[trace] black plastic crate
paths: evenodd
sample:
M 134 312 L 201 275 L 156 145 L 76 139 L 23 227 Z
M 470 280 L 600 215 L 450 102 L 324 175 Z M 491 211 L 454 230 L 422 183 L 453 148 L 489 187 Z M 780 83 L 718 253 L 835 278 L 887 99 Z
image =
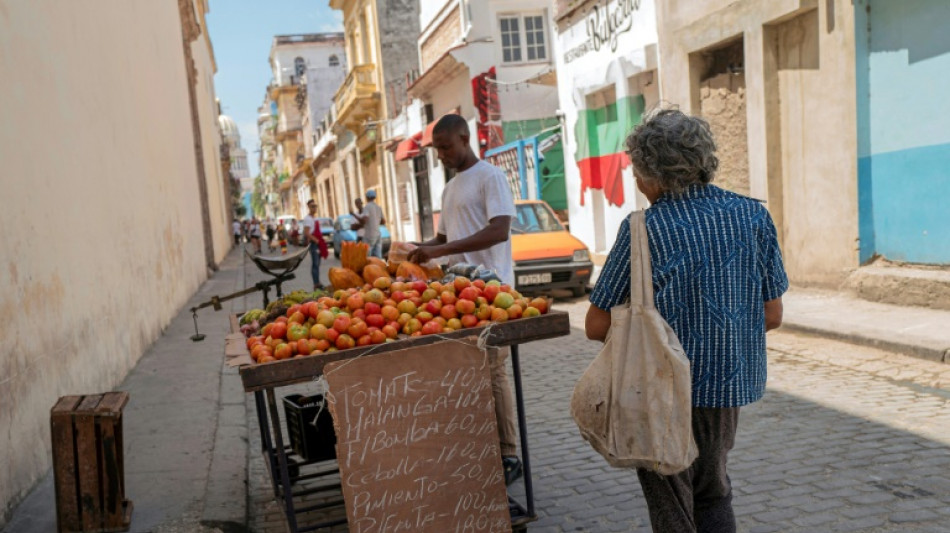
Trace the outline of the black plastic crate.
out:
M 336 437 L 330 412 L 326 405 L 321 412 L 320 406 L 323 401 L 323 395 L 304 396 L 297 393 L 283 398 L 286 422 L 291 446 L 295 453 L 306 461 L 310 462 L 331 460 L 336 458 Z M 312 423 L 317 416 L 316 426 Z

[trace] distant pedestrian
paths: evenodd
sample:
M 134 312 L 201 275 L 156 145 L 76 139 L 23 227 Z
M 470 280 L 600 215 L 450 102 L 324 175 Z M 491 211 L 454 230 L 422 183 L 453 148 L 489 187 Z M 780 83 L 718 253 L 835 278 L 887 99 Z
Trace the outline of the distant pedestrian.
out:
M 328 247 L 322 234 L 316 214 L 317 206 L 315 200 L 311 199 L 307 202 L 308 214 L 303 220 L 303 232 L 305 241 L 308 243 L 311 260 L 311 272 L 314 290 L 322 289 L 323 285 L 320 280 L 320 271 L 321 259 L 326 259 L 328 256 Z
M 253 216 L 249 226 L 250 240 L 255 253 L 260 255 L 262 251 L 261 236 L 261 228 L 260 221 Z
M 362 214 L 354 214 L 362 227 L 364 234 L 363 239 L 369 246 L 368 256 L 382 257 L 382 239 L 380 229 L 380 225 L 385 224 L 384 216 L 380 207 L 376 202 L 376 191 L 371 189 L 366 192 L 366 197 L 367 201 L 362 210 Z
M 779 327 L 782 319 L 782 294 L 789 288 L 773 222 L 767 210 L 758 201 L 710 185 L 718 166 L 716 147 L 708 124 L 700 118 L 688 116 L 677 110 L 661 110 L 640 124 L 626 139 L 626 151 L 632 163 L 637 186 L 652 204 L 645 212 L 656 308 L 672 327 L 692 364 L 692 429 L 700 455 L 685 472 L 667 477 L 641 468 L 637 472 L 649 510 L 653 531 L 667 533 L 736 532 L 731 483 L 727 470 L 727 455 L 734 445 L 740 407 L 761 399 L 766 385 L 766 331 Z M 630 301 L 631 235 L 628 217 L 621 223 L 618 235 L 590 298 L 591 304 L 585 321 L 588 338 L 604 341 L 611 327 L 610 309 Z
M 290 242 L 295 246 L 300 246 L 300 230 L 296 219 L 291 219 L 291 225 L 289 234 Z
M 276 225 L 272 219 L 268 218 L 266 221 L 266 226 L 265 230 L 267 238 L 267 242 L 270 252 L 274 252 L 276 248 L 275 247 L 273 242 L 276 234 Z
M 287 231 L 283 224 L 278 224 L 277 229 L 277 234 L 278 246 L 280 247 L 282 255 L 287 253 Z
M 241 241 L 242 227 L 241 222 L 236 219 L 234 219 L 232 223 L 232 229 L 235 247 L 236 246 L 240 245 Z
M 362 198 L 357 197 L 354 202 L 356 207 L 356 211 L 351 211 L 350 214 L 356 219 L 355 223 L 351 225 L 351 229 L 356 229 L 357 242 L 363 242 L 365 233 L 364 227 L 361 221 L 364 209 L 364 206 Z

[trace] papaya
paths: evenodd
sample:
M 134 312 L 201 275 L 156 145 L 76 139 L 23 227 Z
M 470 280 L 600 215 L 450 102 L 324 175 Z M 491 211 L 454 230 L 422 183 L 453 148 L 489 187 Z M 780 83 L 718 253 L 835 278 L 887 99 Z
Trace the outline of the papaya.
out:
M 403 261 L 398 267 L 396 276 L 413 280 L 427 281 L 428 277 L 424 269 L 417 265 L 408 261 Z
M 359 287 L 363 285 L 364 281 L 356 272 L 347 268 L 332 267 L 329 271 L 329 279 L 334 289 L 340 290 L 355 287 Z
M 341 256 L 341 263 L 343 267 L 351 270 L 356 273 L 361 273 L 363 268 L 367 263 L 367 255 L 369 247 L 367 243 L 350 243 L 344 247 L 344 252 Z
M 388 273 L 385 268 L 373 263 L 368 263 L 363 270 L 363 280 L 369 284 L 373 284 L 377 278 L 384 277 L 389 277 Z
M 367 266 L 372 265 L 370 264 L 376 265 L 380 267 L 384 270 L 387 270 L 387 266 L 386 262 L 381 259 L 377 257 L 367 257 Z

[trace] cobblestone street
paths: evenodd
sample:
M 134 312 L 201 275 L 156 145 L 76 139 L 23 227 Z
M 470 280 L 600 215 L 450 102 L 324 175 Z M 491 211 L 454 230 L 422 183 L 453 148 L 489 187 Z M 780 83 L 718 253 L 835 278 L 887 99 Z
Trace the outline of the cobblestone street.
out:
M 950 366 L 854 345 L 779 331 L 769 334 L 769 382 L 765 399 L 742 410 L 736 448 L 729 455 L 740 531 L 752 533 L 861 531 L 866 532 L 950 532 L 950 392 Z M 634 473 L 611 468 L 581 439 L 568 413 L 569 398 L 575 381 L 598 350 L 600 344 L 586 340 L 582 328 L 587 306 L 585 299 L 559 301 L 556 307 L 571 313 L 572 336 L 522 346 L 521 356 L 536 505 L 540 518 L 528 531 L 555 532 L 649 532 L 649 517 Z M 253 396 L 247 397 L 251 443 L 249 479 L 250 522 L 255 531 L 282 532 L 284 527 L 279 505 L 274 499 L 259 448 L 260 436 L 253 413 Z M 292 287 L 306 286 L 308 265 L 303 264 Z M 523 500 L 523 483 L 511 487 L 517 498 Z M 279 389 L 278 400 L 292 389 Z

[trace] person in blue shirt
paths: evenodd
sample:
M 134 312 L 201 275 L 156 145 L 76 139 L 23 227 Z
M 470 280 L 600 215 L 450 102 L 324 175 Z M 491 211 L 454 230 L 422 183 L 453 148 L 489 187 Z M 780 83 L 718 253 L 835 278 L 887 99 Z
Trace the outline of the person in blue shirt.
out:
M 626 151 L 632 162 L 637 186 L 651 204 L 645 213 L 656 308 L 676 333 L 692 366 L 692 428 L 700 455 L 687 471 L 667 477 L 640 468 L 637 472 L 648 506 L 654 532 L 734 532 L 736 528 L 730 479 L 726 471 L 727 456 L 734 444 L 740 407 L 761 399 L 766 385 L 766 331 L 779 327 L 782 319 L 782 294 L 789 288 L 774 225 L 766 208 L 759 201 L 710 185 L 718 166 L 715 143 L 707 122 L 674 109 L 664 109 L 646 118 L 626 139 Z M 604 341 L 610 330 L 610 309 L 630 300 L 630 231 L 628 218 L 622 225 L 591 296 L 585 327 L 588 338 Z

